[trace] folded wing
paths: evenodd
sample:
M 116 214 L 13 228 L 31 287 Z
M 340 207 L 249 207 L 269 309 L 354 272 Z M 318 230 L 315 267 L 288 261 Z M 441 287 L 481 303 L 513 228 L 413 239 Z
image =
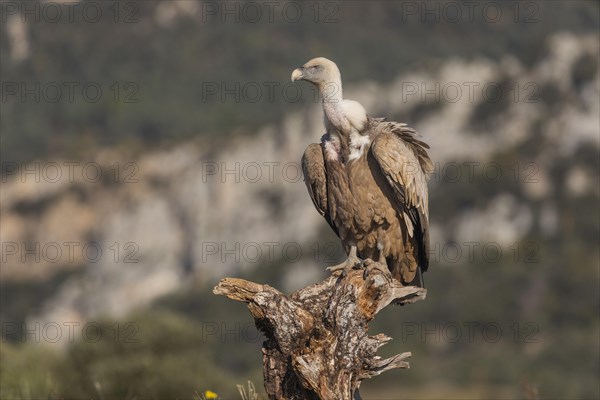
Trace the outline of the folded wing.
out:
M 338 231 L 331 219 L 330 212 L 328 207 L 327 188 L 327 174 L 323 154 L 322 145 L 314 143 L 307 147 L 301 161 L 304 178 L 305 183 L 312 201 L 317 210 L 326 220 L 329 225 L 339 237 Z
M 429 246 L 427 174 L 433 172 L 433 165 L 426 151 L 430 146 L 417 139 L 415 130 L 403 124 L 394 122 L 378 121 L 371 150 L 386 179 L 396 196 L 398 211 L 399 215 L 404 219 L 410 238 L 415 238 L 419 245 L 418 264 L 423 270 L 427 270 L 429 262 Z

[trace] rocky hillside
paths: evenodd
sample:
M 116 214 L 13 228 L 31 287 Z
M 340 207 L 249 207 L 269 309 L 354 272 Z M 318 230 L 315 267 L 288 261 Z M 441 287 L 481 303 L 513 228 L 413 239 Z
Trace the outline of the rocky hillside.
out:
M 61 321 L 85 321 L 99 315 L 120 316 L 184 287 L 190 281 L 214 282 L 219 277 L 255 270 L 279 268 L 280 283 L 288 290 L 318 279 L 324 266 L 339 256 L 339 247 L 315 248 L 319 240 L 336 244 L 326 225 L 316 213 L 302 183 L 299 161 L 304 148 L 323 134 L 319 103 L 307 109 L 291 103 L 282 123 L 263 127 L 253 136 L 234 135 L 228 142 L 199 139 L 147 153 L 126 154 L 112 149 L 99 150 L 91 160 L 56 160 L 4 166 L 0 214 L 2 222 L 2 288 L 14 294 L 27 290 L 38 290 L 39 296 L 9 308 L 2 320 Z M 598 217 L 590 206 L 574 210 L 564 206 L 574 199 L 597 201 L 600 196 L 598 184 L 599 110 L 598 37 L 560 33 L 553 36 L 541 59 L 527 67 L 508 54 L 498 63 L 482 58 L 472 60 L 454 59 L 442 63 L 430 72 L 417 71 L 400 76 L 390 85 L 367 82 L 346 88 L 345 97 L 361 101 L 371 115 L 399 119 L 415 127 L 430 145 L 437 172 L 431 177 L 431 211 L 433 251 L 438 253 L 432 269 L 451 262 L 443 250 L 448 243 L 495 243 L 507 252 L 517 242 L 532 235 L 550 239 L 565 231 L 599 233 L 589 217 Z

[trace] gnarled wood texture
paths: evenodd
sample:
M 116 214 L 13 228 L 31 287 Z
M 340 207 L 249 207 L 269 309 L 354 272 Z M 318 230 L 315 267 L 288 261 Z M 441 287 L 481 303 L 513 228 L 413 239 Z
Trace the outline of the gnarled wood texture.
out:
M 365 268 L 349 269 L 337 272 L 323 281 L 299 290 L 287 296 L 272 287 L 234 278 L 223 278 L 212 292 L 246 303 L 259 328 L 267 338 L 263 345 L 263 364 L 265 389 L 271 399 L 299 399 L 348 400 L 358 397 L 358 389 L 362 380 L 378 375 L 389 369 L 410 367 L 406 359 L 412 355 L 407 352 L 385 359 L 376 355 L 377 349 L 392 339 L 384 334 L 369 336 L 367 332 L 369 323 L 379 311 L 391 303 L 408 304 L 425 298 L 427 290 L 417 287 L 404 287 L 392 278 L 386 266 L 367 260 Z

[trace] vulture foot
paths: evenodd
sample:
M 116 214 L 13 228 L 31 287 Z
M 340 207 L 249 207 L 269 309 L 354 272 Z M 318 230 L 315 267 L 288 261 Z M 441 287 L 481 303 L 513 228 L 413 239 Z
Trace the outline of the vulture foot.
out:
M 343 273 L 349 269 L 354 269 L 363 268 L 363 262 L 360 258 L 356 257 L 349 256 L 346 260 L 339 264 L 325 268 L 332 274 Z
M 342 275 L 346 275 L 348 269 L 358 269 L 364 267 L 364 263 L 356 254 L 357 251 L 355 246 L 352 246 L 349 255 L 347 259 L 341 263 L 333 266 L 327 267 L 326 270 L 333 274 L 341 273 Z
M 363 279 L 367 281 L 369 274 L 369 272 L 374 269 L 377 269 L 384 272 L 385 273 L 389 273 L 389 270 L 386 268 L 384 271 L 382 265 L 386 266 L 385 261 L 384 261 L 383 265 L 382 262 L 376 262 L 370 258 L 363 261 L 364 270 L 363 275 Z

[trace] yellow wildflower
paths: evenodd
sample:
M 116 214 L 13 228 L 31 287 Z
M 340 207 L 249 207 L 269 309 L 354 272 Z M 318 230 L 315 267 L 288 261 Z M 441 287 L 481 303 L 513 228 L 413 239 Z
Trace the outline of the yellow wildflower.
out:
M 218 399 L 218 394 L 210 390 L 206 390 L 204 393 L 204 395 L 207 400 L 212 399 Z

